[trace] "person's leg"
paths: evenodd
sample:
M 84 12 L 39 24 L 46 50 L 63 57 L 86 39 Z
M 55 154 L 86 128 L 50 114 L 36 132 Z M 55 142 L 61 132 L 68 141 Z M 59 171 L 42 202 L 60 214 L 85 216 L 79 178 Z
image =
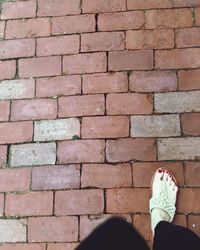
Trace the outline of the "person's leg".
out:
M 78 247 L 77 246 L 76 250 L 149 250 L 147 243 L 145 241 L 139 233 L 134 229 L 132 225 L 125 220 L 121 218 L 117 217 L 113 217 L 101 225 L 96 228 L 86 239 L 82 241 Z

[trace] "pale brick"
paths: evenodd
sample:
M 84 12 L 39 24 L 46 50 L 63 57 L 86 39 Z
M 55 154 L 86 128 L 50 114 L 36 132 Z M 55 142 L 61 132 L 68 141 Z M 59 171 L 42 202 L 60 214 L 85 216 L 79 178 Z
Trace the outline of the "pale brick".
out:
M 35 143 L 35 144 L 12 145 L 10 149 L 10 166 L 13 167 L 23 166 L 28 165 L 26 166 L 39 165 L 50 165 L 55 164 L 56 158 L 56 144 L 54 143 L 45 143 L 39 144 Z
M 3 145 L 0 145 L 0 167 L 1 167 L 5 166 L 7 159 L 7 146 Z
M 35 243 L 17 243 L 15 244 L 4 244 L 0 246 L 0 250 L 45 250 L 46 248 L 45 249 L 45 244 Z
M 78 243 L 51 243 L 47 245 L 47 250 L 72 250 L 76 249 L 77 246 L 78 248 Z
M 4 37 L 5 25 L 5 21 L 0 21 L 0 39 L 3 39 Z
M 178 77 L 179 81 L 178 82 L 178 86 L 180 90 L 200 90 L 200 80 L 199 82 L 200 76 L 200 69 L 195 69 L 193 70 L 182 70 L 178 72 Z
M 191 47 L 200 46 L 200 28 L 198 27 L 195 27 L 191 28 L 181 29 L 177 30 L 176 35 L 176 44 L 177 48 L 182 48 Z
M 0 194 L 0 216 L 3 216 L 4 208 L 5 204 L 4 206 L 4 194 Z
M 109 12 L 122 11 L 126 10 L 126 0 L 107 0 L 106 2 L 103 0 L 96 0 L 95 2 L 92 0 L 83 0 L 82 3 L 82 7 L 83 13 L 92 13 Z
M 172 6 L 172 1 L 170 0 L 138 0 L 140 1 L 136 0 L 127 0 L 127 6 L 128 10 L 137 9 L 135 10 L 140 9 L 144 9 L 144 10 L 148 9 L 161 8 L 171 8 Z
M 9 79 L 11 79 L 15 77 L 16 71 L 16 61 L 14 60 L 10 60 L 12 61 L 0 61 L 0 80 Z
M 200 26 L 200 8 L 195 8 L 195 17 L 196 23 L 195 21 L 196 26 Z
M 10 102 L 8 101 L 0 101 L 0 121 L 7 121 L 9 120 L 10 108 Z M 1 90 L 1 86 L 0 88 Z
M 191 6 L 197 7 L 195 6 L 200 6 L 200 1 L 198 0 L 173 0 L 173 3 L 174 7 L 191 7 L 189 6 L 193 7 Z

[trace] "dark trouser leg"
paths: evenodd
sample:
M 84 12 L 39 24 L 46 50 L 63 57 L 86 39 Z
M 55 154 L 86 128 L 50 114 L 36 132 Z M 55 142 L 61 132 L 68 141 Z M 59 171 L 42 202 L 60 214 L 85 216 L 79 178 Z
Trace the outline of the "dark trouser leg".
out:
M 190 230 L 186 228 L 179 226 L 174 225 L 170 223 L 163 221 L 159 223 L 158 224 L 155 229 L 154 245 L 153 250 L 200 250 L 200 238 L 194 233 Z
M 76 249 L 77 250 L 147 250 L 149 249 L 144 239 L 140 235 L 133 227 L 133 226 L 123 219 L 115 217 L 108 220 L 104 223 L 95 229 Z

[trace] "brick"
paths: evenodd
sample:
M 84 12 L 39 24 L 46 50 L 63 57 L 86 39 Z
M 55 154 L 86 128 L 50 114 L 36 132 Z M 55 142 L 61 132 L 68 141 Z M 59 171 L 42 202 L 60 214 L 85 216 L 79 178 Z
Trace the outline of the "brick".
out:
M 180 124 L 179 115 L 159 115 L 161 116 L 156 115 L 150 116 L 132 116 L 131 119 L 131 137 L 162 137 L 179 136 L 181 135 L 180 128 Z
M 200 6 L 200 4 L 199 0 L 173 0 L 173 3 L 174 7 L 188 7 L 192 6 L 197 7 L 195 6 Z
M 161 113 L 176 113 L 191 112 L 200 111 L 200 91 L 191 92 L 193 91 L 189 92 L 183 92 L 165 93 L 155 94 L 155 111 Z
M 29 189 L 31 177 L 31 170 L 27 168 L 20 168 L 16 169 L 0 169 L 0 192 L 15 192 L 13 191 L 19 192 L 24 191 L 28 191 Z
M 3 39 L 4 37 L 5 25 L 5 21 L 0 21 L 0 39 Z
M 3 145 L 0 145 L 0 167 L 2 167 L 6 164 L 7 158 L 7 146 Z
M 107 141 L 106 146 L 106 158 L 108 162 L 126 162 L 131 160 L 146 161 L 152 161 L 156 160 L 156 153 L 155 140 L 151 139 L 141 139 L 143 138 L 137 139 L 133 139 L 127 138 L 129 139 L 109 140 Z
M 113 33 L 105 32 L 101 32 L 97 33 L 93 33 L 83 34 L 81 36 L 81 51 L 84 52 L 103 51 L 121 50 L 125 49 L 125 34 L 122 32 L 111 32 Z
M 104 104 L 105 100 L 103 95 L 85 95 L 81 96 L 61 97 L 58 100 L 58 116 L 61 117 L 88 116 L 99 115 L 103 115 L 105 110 Z
M 100 140 L 76 140 L 74 141 L 69 141 L 59 142 L 58 145 L 57 152 L 58 162 L 62 164 L 63 163 L 84 163 L 103 162 L 104 160 L 104 151 L 105 145 L 104 141 Z
M 53 76 L 60 75 L 61 73 L 61 57 L 57 56 L 53 56 L 55 57 L 48 57 L 34 58 L 20 59 L 19 62 L 19 76 L 22 77 L 27 78 L 36 77 L 49 76 Z
M 107 97 L 106 104 L 107 114 L 112 115 L 127 114 L 148 114 L 152 113 L 153 109 L 153 103 L 152 96 L 144 94 L 132 93 L 126 93 L 122 94 L 108 94 Z
M 179 81 L 178 82 L 178 86 L 179 90 L 200 90 L 200 83 L 199 79 L 200 75 L 200 69 L 195 69 L 193 70 L 182 70 L 178 72 L 178 77 Z
M 73 242 L 77 241 L 78 237 L 78 219 L 79 218 L 70 216 L 71 217 L 47 217 L 29 218 L 28 223 L 28 241 L 31 242 Z
M 199 213 L 200 207 L 200 188 L 181 188 L 183 189 L 179 189 L 179 192 L 177 204 L 177 211 L 180 213 Z
M 133 0 L 128 0 L 127 2 L 127 6 L 128 10 L 148 9 L 163 8 L 171 8 L 172 6 L 172 1 L 168 0 L 161 0 L 163 1 L 157 0 L 139 0 L 141 1 Z
M 95 30 L 96 23 L 95 19 L 95 15 L 78 15 L 74 16 L 56 17 L 52 18 L 52 34 L 55 35 L 68 34 L 79 33 L 94 32 Z
M 11 219 L 0 219 L 0 233 L 1 243 L 14 242 L 12 243 L 19 242 L 26 242 L 26 220 L 24 219 L 17 220 L 15 219 L 9 220 Z
M 145 28 L 148 29 L 157 29 L 170 28 L 174 28 L 191 27 L 193 24 L 193 18 L 191 9 L 168 9 L 166 10 L 149 10 L 145 12 L 146 20 Z
M 124 0 L 107 0 L 106 2 L 102 0 L 96 0 L 95 2 L 92 0 L 83 0 L 82 3 L 82 9 L 83 13 L 95 13 L 108 12 L 125 11 L 126 9 L 126 1 Z
M 74 250 L 78 245 L 78 243 L 51 243 L 47 245 L 47 250 Z
M 128 88 L 128 83 L 127 74 L 123 72 L 109 73 L 111 72 L 107 73 L 95 74 L 91 74 L 83 75 L 83 84 L 82 89 L 83 87 L 83 93 L 86 94 L 106 93 L 114 92 L 127 92 Z
M 79 119 L 74 118 L 70 118 L 68 119 L 46 120 L 47 121 L 36 121 L 34 125 L 34 141 L 50 141 L 59 140 L 72 139 L 74 135 L 76 135 L 80 137 L 80 123 Z
M 65 166 L 45 167 L 36 167 L 32 169 L 32 190 L 42 190 L 57 189 L 78 188 L 79 188 L 80 184 L 80 166 L 78 165 L 67 165 L 69 166 Z
M 177 90 L 177 80 L 176 73 L 172 71 L 135 71 L 130 74 L 129 82 L 130 90 L 136 92 L 165 92 Z
M 177 30 L 176 35 L 176 44 L 177 48 L 182 48 L 198 46 L 200 45 L 200 28 L 198 27 L 195 27 L 191 28 L 181 29 Z
M 34 99 L 30 100 L 22 100 L 14 101 L 11 106 L 11 120 L 28 120 L 51 119 L 56 118 L 57 114 L 57 104 L 56 100 L 52 99 Z
M 0 121 L 7 121 L 9 120 L 10 108 L 10 102 L 8 101 L 0 101 Z M 1 86 L 0 88 L 1 90 Z
M 5 212 L 6 216 L 32 216 L 51 215 L 53 211 L 53 192 L 28 192 L 30 193 L 20 194 L 8 194 L 6 195 L 6 199 Z
M 185 165 L 185 183 L 187 187 L 200 187 L 199 181 L 200 171 L 200 163 L 196 162 L 187 162 Z
M 12 61 L 0 61 L 0 80 L 9 79 L 11 79 L 15 77 L 16 71 L 16 61 L 14 60 L 10 60 Z
M 138 188 L 139 187 L 148 187 L 148 189 L 151 185 L 151 180 L 154 173 L 158 168 L 165 168 L 172 172 L 176 179 L 180 188 L 184 186 L 184 172 L 182 163 L 174 162 L 150 162 L 146 163 L 142 162 L 143 163 L 134 163 L 132 164 L 133 174 L 133 183 L 134 187 Z
M 45 244 L 29 243 L 18 243 L 14 244 L 5 244 L 0 246 L 0 249 L 3 250 L 45 250 Z
M 155 59 L 156 65 L 155 63 L 156 68 L 163 69 L 169 69 L 194 68 L 198 68 L 200 65 L 200 59 L 199 61 L 200 53 L 200 49 L 198 48 L 187 48 L 185 49 L 178 49 L 162 51 L 157 51 L 155 55 Z
M 21 38 L 37 37 L 46 36 L 50 36 L 50 28 L 51 28 L 50 24 L 50 20 L 47 18 L 37 18 L 35 19 L 26 19 L 12 20 L 8 20 L 6 26 L 6 30 L 5 35 L 6 39 Z M 42 26 L 42 30 L 41 28 Z
M 120 164 L 116 165 L 100 164 L 84 164 L 82 167 L 81 183 L 81 187 L 83 188 L 87 187 L 106 188 L 132 187 L 132 182 L 131 178 L 132 174 L 131 172 L 131 168 L 129 164 Z
M 135 214 L 133 217 L 133 226 L 138 229 L 139 232 L 143 237 L 146 241 L 152 241 L 152 237 L 151 224 L 151 220 L 149 215 L 145 214 Z
M 19 80 L 10 80 L 2 81 L 0 84 L 0 99 L 22 99 L 32 98 L 34 97 L 35 87 L 35 80 L 31 79 L 21 79 Z
M 64 74 L 77 74 L 90 73 L 105 72 L 107 67 L 107 57 L 105 53 L 103 52 L 95 53 L 89 53 L 74 55 L 68 56 L 64 56 L 63 61 L 63 70 Z
M 186 215 L 176 214 L 174 219 L 172 223 L 176 225 L 179 225 L 183 227 L 187 227 L 187 219 Z
M 117 51 L 109 52 L 108 63 L 109 67 L 109 71 L 113 71 L 130 70 L 143 70 L 152 69 L 153 67 L 153 54 L 152 50 L 136 50 L 134 51 Z
M 55 195 L 55 214 L 58 215 L 70 215 L 89 214 L 99 214 L 103 212 L 104 206 L 104 200 L 103 191 L 101 190 L 94 190 L 91 189 L 87 190 L 79 190 L 61 191 L 57 191 Z
M 49 78 L 40 78 L 36 80 L 36 97 L 51 97 L 65 95 L 72 95 L 81 94 L 81 80 L 80 76 L 71 75 L 69 76 L 60 76 Z
M 200 120 L 200 113 L 184 113 L 186 114 L 182 114 L 181 119 L 182 124 L 182 128 L 183 134 L 188 135 L 196 136 L 200 135 L 200 126 L 199 128 Z
M 53 55 L 72 54 L 77 54 L 79 51 L 79 35 L 72 35 L 68 36 L 54 37 L 42 38 L 38 38 L 37 41 L 37 56 L 49 56 Z
M 194 232 L 199 236 L 200 236 L 200 216 L 198 215 L 189 215 L 188 218 L 188 228 Z
M 63 16 L 71 14 L 78 14 L 81 12 L 80 7 L 80 0 L 67 0 L 69 1 L 61 0 L 57 0 L 56 2 L 47 0 L 39 0 L 38 3 L 38 7 L 37 16 Z
M 54 165 L 56 160 L 56 144 L 54 143 L 40 143 L 42 144 L 33 143 L 33 144 L 13 145 L 10 148 L 10 166 L 13 167 L 23 166 L 28 165 L 26 166 L 39 165 Z
M 149 194 L 149 190 L 144 188 L 136 188 L 138 189 L 130 188 L 123 188 L 119 189 L 108 189 L 106 192 L 106 211 L 109 213 L 138 213 L 136 212 L 143 213 L 147 213 L 148 211 Z
M 159 139 L 158 142 L 158 159 L 161 160 L 199 160 L 200 158 L 200 138 L 196 137 L 188 137 L 184 138 L 171 138 Z
M 4 208 L 4 194 L 0 194 L 0 216 L 3 216 Z
M 18 143 L 29 142 L 32 140 L 33 132 L 33 123 L 30 121 L 26 121 L 28 122 L 10 122 L 0 123 L 0 144 L 11 144 Z
M 143 25 L 145 21 L 144 17 L 144 13 L 141 11 L 131 11 L 127 12 L 123 12 L 109 13 L 99 14 L 98 17 L 98 30 L 101 31 L 108 31 L 121 30 L 136 29 L 140 29 Z
M 195 21 L 196 26 L 199 26 L 200 24 L 200 8 L 196 8 L 195 11 L 195 17 L 196 23 Z

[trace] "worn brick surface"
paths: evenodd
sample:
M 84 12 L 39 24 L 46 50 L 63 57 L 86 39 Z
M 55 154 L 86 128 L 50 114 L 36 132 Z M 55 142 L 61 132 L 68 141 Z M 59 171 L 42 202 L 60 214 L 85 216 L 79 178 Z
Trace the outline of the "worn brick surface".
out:
M 195 15 L 196 25 L 199 26 L 200 24 L 200 8 L 196 8 L 195 11 Z
M 7 146 L 3 145 L 0 145 L 0 167 L 4 166 L 7 162 Z
M 102 0 L 98 0 L 94 2 L 95 1 L 89 0 L 83 0 L 82 3 L 82 9 L 84 13 L 91 13 L 108 12 L 122 11 L 126 10 L 126 1 L 124 0 L 110 0 L 106 1 L 106 2 Z
M 14 244 L 5 244 L 0 246 L 0 249 L 3 250 L 45 250 L 45 244 L 41 243 L 43 244 L 39 243 L 18 243 Z
M 47 245 L 47 250 L 74 250 L 78 245 L 78 243 L 51 243 Z
M 8 101 L 0 101 L 0 121 L 7 121 L 9 120 L 10 108 L 10 102 Z
M 186 135 L 191 135 L 196 136 L 200 135 L 200 126 L 199 128 L 200 120 L 200 114 L 198 113 L 186 113 L 188 114 L 183 114 L 181 117 L 182 127 L 183 133 Z
M 5 21 L 0 21 L 0 38 L 3 39 L 4 37 L 5 23 Z
M 15 77 L 16 71 L 16 62 L 15 60 L 11 60 L 9 61 L 0 61 L 0 80 L 9 79 L 11 79 Z
M 189 162 L 185 164 L 185 183 L 187 187 L 199 187 L 199 182 L 200 168 L 200 164 L 199 162 L 193 163 L 194 162 Z
M 189 215 L 188 218 L 188 225 L 189 229 L 193 231 L 199 236 L 200 236 L 200 216 L 198 215 Z
M 200 75 L 200 71 L 199 69 L 196 69 L 192 70 L 188 70 L 186 71 L 182 70 L 178 72 L 178 78 L 179 82 L 178 86 L 179 90 L 196 90 L 200 89 L 200 83 L 199 79 Z
M 146 9 L 163 8 L 171 8 L 172 6 L 172 1 L 168 0 L 161 0 L 163 1 L 157 0 L 147 0 L 149 1 L 143 0 L 138 1 L 136 0 L 128 0 L 127 2 L 127 6 L 129 10 L 133 9 L 137 10 L 138 9 Z

